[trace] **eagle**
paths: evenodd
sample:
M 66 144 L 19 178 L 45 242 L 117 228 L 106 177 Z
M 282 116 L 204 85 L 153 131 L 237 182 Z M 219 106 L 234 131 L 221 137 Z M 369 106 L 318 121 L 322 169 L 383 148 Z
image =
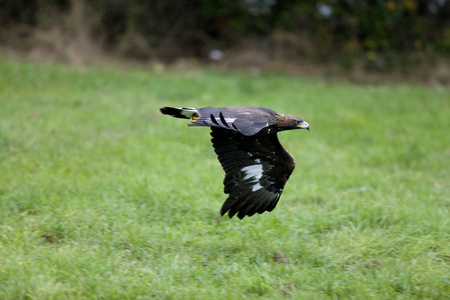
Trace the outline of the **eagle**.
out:
M 310 125 L 300 118 L 292 115 L 278 113 L 268 108 L 245 106 L 228 107 L 179 108 L 169 107 L 160 108 L 160 113 L 177 118 L 190 119 L 190 126 L 206 126 L 211 128 L 212 144 L 219 161 L 225 173 L 224 183 L 224 193 L 229 195 L 219 212 L 222 216 L 228 212 L 229 219 L 236 215 L 241 219 L 247 216 L 252 216 L 256 213 L 261 214 L 266 211 L 272 211 L 277 204 L 284 187 L 295 167 L 295 159 L 280 143 L 277 136 L 277 132 L 294 129 L 305 129 L 310 130 Z

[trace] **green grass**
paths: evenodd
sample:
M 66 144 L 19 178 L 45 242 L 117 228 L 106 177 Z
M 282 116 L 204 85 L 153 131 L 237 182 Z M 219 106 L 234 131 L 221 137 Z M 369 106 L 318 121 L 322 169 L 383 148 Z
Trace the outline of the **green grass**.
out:
M 76 69 L 65 66 L 0 61 L 0 299 L 270 299 L 291 297 L 295 299 L 450 299 L 450 89 L 400 85 L 362 86 L 271 74 L 254 77 L 241 73 L 222 73 L 205 70 L 155 73 L 151 71 L 110 67 Z M 279 134 L 283 144 L 297 158 L 297 165 L 275 211 L 243 219 L 220 217 L 218 211 L 226 197 L 222 192 L 223 173 L 210 144 L 209 130 L 205 128 L 188 128 L 185 121 L 160 115 L 158 108 L 164 106 L 199 106 L 263 105 L 280 112 L 298 115 L 311 124 L 311 131 L 292 131 Z M 276 252 L 281 252 L 290 262 L 285 264 L 273 260 Z

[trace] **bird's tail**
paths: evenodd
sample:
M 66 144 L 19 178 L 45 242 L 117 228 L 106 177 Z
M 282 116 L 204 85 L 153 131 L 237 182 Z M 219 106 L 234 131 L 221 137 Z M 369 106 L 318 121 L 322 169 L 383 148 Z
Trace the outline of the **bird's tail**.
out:
M 198 117 L 198 113 L 197 109 L 193 108 L 182 108 L 166 107 L 162 107 L 164 108 L 160 108 L 160 112 L 163 114 L 169 115 L 176 118 L 192 119 L 196 119 Z

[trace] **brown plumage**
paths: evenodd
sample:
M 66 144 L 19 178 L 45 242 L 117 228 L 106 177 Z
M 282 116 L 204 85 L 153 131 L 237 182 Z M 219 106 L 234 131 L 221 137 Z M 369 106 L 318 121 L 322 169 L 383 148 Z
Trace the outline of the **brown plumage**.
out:
M 284 187 L 295 167 L 295 159 L 281 144 L 277 137 L 277 132 L 294 129 L 310 129 L 309 124 L 297 117 L 290 115 L 280 114 L 272 110 L 260 107 L 237 106 L 220 108 L 206 107 L 197 109 L 193 108 L 179 108 L 165 107 L 160 109 L 161 113 L 178 118 L 190 119 L 190 126 L 206 126 L 211 127 L 212 143 L 219 160 L 225 172 L 224 187 L 224 192 L 229 195 L 221 209 L 221 216 L 228 212 L 230 218 L 237 214 L 240 219 L 249 216 L 266 211 L 271 211 L 275 208 Z

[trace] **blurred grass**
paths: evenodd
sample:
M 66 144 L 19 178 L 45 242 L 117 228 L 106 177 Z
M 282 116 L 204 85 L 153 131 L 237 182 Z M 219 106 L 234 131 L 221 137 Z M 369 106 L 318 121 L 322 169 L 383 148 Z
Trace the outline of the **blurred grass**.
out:
M 165 72 L 110 67 L 75 69 L 66 66 L 0 61 L 0 287 L 0 299 L 136 299 L 140 298 L 193 299 L 279 298 L 314 299 L 354 298 L 359 299 L 444 299 L 450 297 L 449 177 L 450 147 L 450 89 L 400 85 L 364 86 L 312 80 L 273 73 L 260 76 L 200 70 Z M 222 192 L 223 173 L 210 144 L 209 130 L 202 128 L 188 128 L 185 121 L 159 115 L 158 108 L 164 106 L 200 107 L 201 106 L 263 105 L 279 112 L 298 115 L 311 124 L 311 132 L 295 131 L 279 134 L 283 144 L 297 158 L 297 165 L 275 211 L 243 220 L 222 218 L 217 213 L 226 197 Z M 276 252 L 280 252 L 290 261 L 286 265 L 273 260 Z

